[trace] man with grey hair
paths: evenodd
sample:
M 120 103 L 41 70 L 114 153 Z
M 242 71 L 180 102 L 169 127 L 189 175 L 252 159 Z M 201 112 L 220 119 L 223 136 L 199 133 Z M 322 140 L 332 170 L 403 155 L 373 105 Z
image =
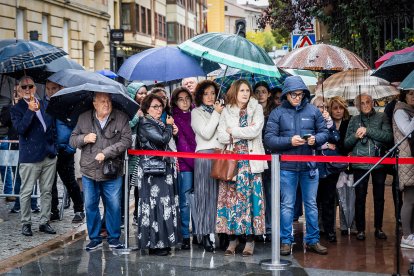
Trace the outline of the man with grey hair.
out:
M 190 92 L 194 101 L 195 91 L 195 90 L 197 86 L 198 82 L 196 77 L 188 77 L 190 78 L 186 78 L 182 79 L 182 86 L 186 87 Z
M 393 134 L 389 120 L 385 113 L 375 111 L 372 97 L 365 92 L 355 98 L 355 104 L 360 114 L 351 118 L 346 134 L 345 143 L 345 147 L 352 151 L 352 156 L 382 157 L 388 145 L 393 140 Z M 373 189 L 375 238 L 380 239 L 387 239 L 386 235 L 382 230 L 384 206 L 384 197 L 386 173 L 382 164 L 371 172 Z M 369 177 L 368 175 L 359 185 L 355 187 L 356 200 L 355 205 L 355 219 L 357 230 L 357 240 L 365 240 L 365 216 L 366 200 Z M 358 181 L 373 165 L 368 164 L 353 164 L 354 182 Z
M 56 150 L 54 138 L 53 119 L 46 112 L 46 106 L 42 100 L 36 98 L 36 87 L 31 77 L 25 76 L 19 82 L 19 93 L 21 98 L 16 105 L 12 107 L 10 112 L 13 125 L 19 136 L 19 156 L 21 183 L 20 198 L 21 210 L 22 234 L 26 236 L 32 236 L 31 224 L 31 212 L 30 208 L 31 198 L 34 183 L 39 180 L 41 208 L 39 231 L 51 234 L 56 234 L 56 232 L 49 224 L 49 217 L 51 209 L 51 191 L 56 169 Z
M 112 102 L 110 94 L 96 92 L 93 101 L 94 110 L 87 111 L 80 115 L 76 126 L 70 138 L 70 145 L 74 148 L 82 149 L 80 162 L 85 205 L 87 227 L 90 242 L 85 249 L 89 251 L 102 246 L 102 239 L 100 232 L 102 223 L 99 208 L 100 195 L 105 205 L 105 223 L 108 234 L 108 239 L 109 247 L 119 249 L 123 247 L 119 240 L 121 233 L 121 217 L 120 196 L 122 184 L 123 166 L 123 157 L 125 152 L 132 144 L 131 129 L 129 125 L 129 118 L 123 112 L 112 108 Z M 113 175 L 104 174 L 104 162 L 109 159 L 117 169 L 116 173 Z

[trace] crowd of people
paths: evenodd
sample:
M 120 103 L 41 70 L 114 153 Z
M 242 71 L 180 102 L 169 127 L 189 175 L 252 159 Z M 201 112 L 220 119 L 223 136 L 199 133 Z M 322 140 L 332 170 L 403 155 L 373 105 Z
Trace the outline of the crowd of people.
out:
M 149 90 L 145 84 L 135 81 L 127 86 L 128 95 L 139 104 L 139 109 L 131 121 L 127 115 L 113 107 L 110 94 L 98 92 L 94 94 L 92 109 L 80 115 L 76 125 L 70 125 L 50 116 L 46 111 L 50 97 L 64 87 L 51 82 L 46 83 L 46 99 L 36 97 L 36 86 L 32 78 L 24 76 L 16 87 L 16 101 L 2 111 L 1 124 L 9 128 L 8 139 L 19 138 L 19 167 L 15 189 L 20 196 L 11 212 L 20 212 L 23 236 L 32 236 L 31 210 L 38 208 L 31 197 L 35 182 L 39 181 L 40 203 L 39 231 L 51 234 L 57 233 L 48 222 L 58 218 L 56 185 L 58 174 L 67 189 L 74 206 L 73 223 L 83 222 L 85 216 L 90 241 L 85 250 L 92 250 L 102 246 L 102 226 L 106 229 L 109 248 L 123 248 L 120 239 L 124 215 L 121 211 L 123 176 L 134 189 L 135 207 L 132 221 L 136 228 L 138 249 L 148 249 L 150 254 L 167 256 L 172 247 L 188 250 L 193 242 L 209 253 L 221 248 L 226 256 L 234 255 L 239 244 L 244 243 L 242 255 L 248 257 L 254 254 L 255 243 L 271 239 L 271 170 L 267 161 L 238 160 L 235 177 L 227 182 L 210 177 L 213 160 L 131 155 L 128 164 L 129 175 L 124 176 L 123 161 L 125 151 L 130 148 L 148 150 L 211 153 L 216 149 L 230 148 L 238 154 L 329 155 L 382 156 L 392 145 L 414 129 L 414 90 L 402 91 L 391 115 L 375 111 L 372 97 L 363 92 L 355 98 L 355 105 L 361 114 L 351 117 L 347 109 L 347 101 L 338 96 L 328 100 L 322 97 L 311 98 L 311 93 L 299 76 L 289 76 L 285 81 L 282 89 L 270 89 L 266 82 L 257 82 L 253 88 L 248 81 L 242 79 L 233 82 L 222 98 L 217 99 L 220 92 L 218 84 L 211 80 L 183 79 L 181 85 L 170 94 L 160 85 Z M 321 235 L 329 242 L 336 242 L 335 214 L 337 206 L 336 186 L 341 172 L 353 173 L 355 183 L 372 167 L 367 164 L 339 164 L 307 162 L 281 162 L 280 171 L 281 202 L 280 213 L 280 255 L 291 255 L 294 241 L 292 228 L 299 215 L 296 206 L 304 206 L 306 225 L 304 247 L 311 252 L 327 255 L 328 249 L 321 244 Z M 414 231 L 412 225 L 414 181 L 412 165 L 399 165 L 399 187 L 404 193 L 401 218 L 403 233 L 400 246 L 414 249 Z M 387 236 L 382 229 L 386 170 L 380 166 L 371 173 L 373 190 L 375 238 L 385 240 Z M 366 200 L 369 178 L 365 178 L 356 188 L 355 217 L 356 239 L 361 241 L 366 238 Z M 400 156 L 412 157 L 412 142 L 407 139 L 400 149 Z M 75 163 L 79 163 L 82 180 L 77 182 Z M 105 209 L 103 217 L 98 208 L 101 198 Z M 340 224 L 342 235 L 348 234 L 347 228 Z M 212 234 L 218 234 L 218 240 L 212 241 Z

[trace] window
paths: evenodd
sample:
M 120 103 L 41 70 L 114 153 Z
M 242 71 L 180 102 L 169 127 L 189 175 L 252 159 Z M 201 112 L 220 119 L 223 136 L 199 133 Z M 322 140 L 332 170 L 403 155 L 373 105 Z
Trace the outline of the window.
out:
M 82 63 L 85 68 L 89 68 L 89 42 L 87 41 L 82 41 Z
M 148 27 L 147 34 L 150 34 L 151 36 L 152 30 L 152 21 L 151 10 L 149 9 L 147 9 L 147 25 Z
M 224 6 L 224 11 L 228 11 L 228 6 Z
M 136 32 L 140 32 L 140 6 L 136 4 L 135 7 L 135 27 L 134 31 Z
M 146 9 L 145 7 L 141 7 L 141 27 L 140 31 L 143 33 L 147 33 L 147 24 Z
M 20 9 L 17 9 L 16 12 L 16 38 L 19 39 L 24 39 L 24 34 L 25 30 L 24 23 L 24 11 Z
M 63 50 L 70 55 L 69 50 L 69 20 L 65 19 L 63 23 Z
M 44 42 L 48 42 L 49 38 L 49 31 L 48 17 L 49 19 L 48 15 L 42 15 L 42 41 Z
M 127 4 L 122 4 L 121 17 L 122 17 L 121 28 L 125 30 L 126 31 L 131 31 L 131 18 L 130 9 L 130 5 L 129 3 Z
M 176 42 L 175 27 L 175 23 L 171 22 L 167 23 L 167 41 L 169 42 L 171 42 L 175 43 Z

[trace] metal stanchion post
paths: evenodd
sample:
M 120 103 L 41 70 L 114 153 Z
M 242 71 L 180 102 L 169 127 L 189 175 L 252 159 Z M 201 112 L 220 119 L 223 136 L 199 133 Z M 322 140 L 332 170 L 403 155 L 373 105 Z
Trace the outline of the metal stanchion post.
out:
M 119 253 L 117 254 L 128 254 L 132 251 L 134 251 L 138 249 L 136 248 L 130 248 L 129 245 L 129 177 L 128 162 L 129 158 L 127 152 L 125 152 L 124 166 L 125 170 L 124 191 L 124 248 L 115 250 Z
M 271 218 L 272 232 L 272 259 L 268 259 L 260 261 L 262 269 L 267 270 L 284 270 L 293 263 L 288 260 L 280 259 L 280 156 L 272 154 L 271 171 L 271 204 L 272 214 Z

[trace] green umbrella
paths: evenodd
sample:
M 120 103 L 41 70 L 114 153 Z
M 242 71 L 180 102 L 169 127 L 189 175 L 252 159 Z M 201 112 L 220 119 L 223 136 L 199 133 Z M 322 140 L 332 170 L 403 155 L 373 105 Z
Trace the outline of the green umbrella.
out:
M 246 39 L 236 34 L 212 33 L 206 33 L 197 36 L 184 42 L 178 46 L 181 50 L 189 54 L 209 60 L 256 74 L 266 75 L 272 77 L 281 77 L 281 75 L 275 66 L 273 61 L 267 53 L 260 47 Z
M 414 89 L 414 70 L 400 83 L 399 88 L 405 90 L 410 90 Z

